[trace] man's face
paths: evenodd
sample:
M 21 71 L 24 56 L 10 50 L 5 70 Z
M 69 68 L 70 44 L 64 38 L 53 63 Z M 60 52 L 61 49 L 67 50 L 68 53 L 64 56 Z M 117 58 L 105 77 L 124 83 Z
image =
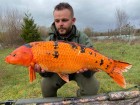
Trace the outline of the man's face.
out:
M 72 26 L 75 22 L 75 18 L 73 18 L 71 13 L 70 10 L 66 9 L 62 9 L 64 10 L 55 10 L 54 13 L 54 20 L 56 28 L 60 35 L 65 35 L 71 30 Z

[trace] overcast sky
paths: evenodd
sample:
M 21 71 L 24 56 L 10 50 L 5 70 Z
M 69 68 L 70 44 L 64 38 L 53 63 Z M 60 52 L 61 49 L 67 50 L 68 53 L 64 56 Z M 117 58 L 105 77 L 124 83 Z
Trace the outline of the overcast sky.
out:
M 13 9 L 17 9 L 18 11 L 25 12 L 28 10 L 32 15 L 35 20 L 35 24 L 36 23 L 39 25 L 49 27 L 53 21 L 53 10 L 55 6 L 56 5 L 60 2 L 68 2 L 73 7 L 75 14 L 76 20 L 76 24 L 78 29 L 82 29 L 86 27 L 91 27 L 96 31 L 106 31 L 109 29 L 114 29 L 116 26 L 116 18 L 115 13 L 118 8 L 123 10 L 124 11 L 125 11 L 129 18 L 129 22 L 136 27 L 140 27 L 140 0 L 0 0 L 0 9 L 7 8 Z

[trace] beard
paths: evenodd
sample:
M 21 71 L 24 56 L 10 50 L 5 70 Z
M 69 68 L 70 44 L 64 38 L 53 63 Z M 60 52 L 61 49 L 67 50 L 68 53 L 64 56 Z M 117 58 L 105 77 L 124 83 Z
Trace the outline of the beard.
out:
M 64 36 L 68 34 L 70 30 L 70 28 L 68 28 L 61 27 L 57 29 L 59 30 L 58 31 L 60 35 L 64 35 Z

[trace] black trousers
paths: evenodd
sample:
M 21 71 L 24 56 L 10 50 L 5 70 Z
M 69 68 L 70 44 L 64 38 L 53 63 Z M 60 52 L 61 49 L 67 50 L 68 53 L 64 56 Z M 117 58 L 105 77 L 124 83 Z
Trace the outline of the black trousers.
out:
M 79 74 L 75 74 L 74 78 L 72 80 L 76 81 L 78 86 L 79 86 L 79 90 L 77 92 L 77 96 L 83 96 L 96 95 L 98 91 L 99 87 L 99 83 L 95 77 L 93 73 L 92 77 L 91 75 L 90 78 L 85 77 L 82 73 L 77 73 Z M 60 76 L 56 74 L 52 74 L 54 75 L 47 77 L 43 77 L 41 81 L 41 88 L 43 97 L 56 97 L 57 95 L 57 90 L 63 86 L 66 82 L 59 77 Z

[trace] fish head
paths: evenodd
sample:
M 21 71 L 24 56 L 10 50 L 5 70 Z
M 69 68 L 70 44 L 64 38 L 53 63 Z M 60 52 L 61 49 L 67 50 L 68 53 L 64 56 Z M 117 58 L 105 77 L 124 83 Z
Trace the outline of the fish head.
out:
M 30 66 L 31 63 L 33 59 L 33 55 L 31 50 L 32 49 L 25 46 L 22 46 L 16 49 L 10 54 L 5 58 L 5 61 L 10 64 L 19 65 L 26 66 Z

